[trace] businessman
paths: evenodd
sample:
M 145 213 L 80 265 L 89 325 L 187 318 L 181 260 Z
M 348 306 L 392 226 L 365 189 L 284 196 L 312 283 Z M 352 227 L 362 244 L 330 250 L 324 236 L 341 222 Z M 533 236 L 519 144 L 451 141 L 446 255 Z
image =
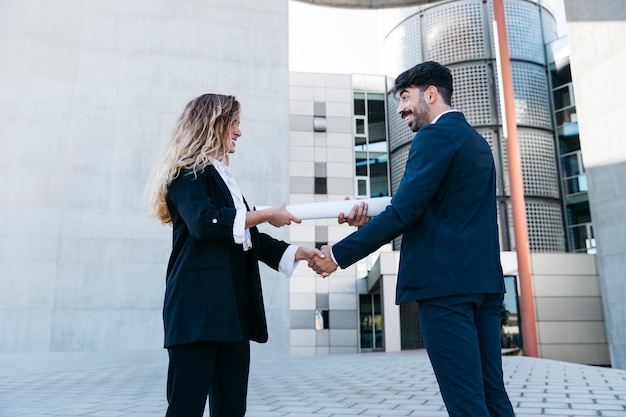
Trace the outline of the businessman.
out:
M 338 267 L 345 268 L 402 234 L 396 302 L 418 302 L 420 322 L 425 345 L 449 415 L 455 417 L 511 417 L 514 413 L 504 386 L 500 342 L 500 320 L 504 291 L 496 217 L 496 174 L 491 150 L 484 138 L 469 125 L 463 115 L 451 107 L 453 82 L 450 70 L 435 62 L 424 62 L 400 74 L 391 92 L 399 101 L 397 112 L 416 135 L 412 142 L 404 174 L 399 187 L 385 211 L 370 220 L 365 216 L 366 206 L 362 203 L 354 207 L 347 217 L 340 215 L 339 221 L 362 227 L 334 245 L 321 247 L 326 258 L 314 258 L 308 263 L 319 275 L 328 276 Z

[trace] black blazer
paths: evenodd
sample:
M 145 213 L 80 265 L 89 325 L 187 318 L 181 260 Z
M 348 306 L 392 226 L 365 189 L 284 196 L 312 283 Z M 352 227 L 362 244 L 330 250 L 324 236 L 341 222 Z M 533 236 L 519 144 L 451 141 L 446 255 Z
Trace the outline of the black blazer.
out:
M 250 339 L 262 343 L 266 342 L 268 337 L 258 262 L 259 260 L 276 270 L 288 244 L 259 232 L 256 227 L 251 228 L 252 250 L 244 253 L 242 245 L 234 243 L 232 230 L 236 211 L 230 191 L 214 167 L 210 166 L 196 176 L 188 171 L 183 171 L 169 186 L 166 197 L 173 224 L 173 246 L 167 269 L 166 287 L 163 313 L 166 348 L 173 345 L 204 341 L 239 341 L 244 339 L 239 316 L 234 283 L 236 279 L 248 284 L 250 301 L 247 320 Z
M 396 301 L 418 300 L 452 295 L 504 293 L 504 285 L 500 256 L 496 207 L 496 174 L 492 153 L 485 139 L 472 128 L 460 112 L 445 113 L 436 123 L 422 127 L 413 139 L 404 175 L 398 188 L 386 210 L 355 232 L 333 246 L 333 253 L 340 266 L 344 268 L 362 258 L 399 235 L 403 234 L 398 275 Z

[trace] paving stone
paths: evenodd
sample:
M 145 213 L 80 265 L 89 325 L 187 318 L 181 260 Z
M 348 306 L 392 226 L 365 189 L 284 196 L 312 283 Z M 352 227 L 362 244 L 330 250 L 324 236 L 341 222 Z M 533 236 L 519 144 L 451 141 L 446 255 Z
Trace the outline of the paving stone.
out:
M 430 363 L 423 351 L 407 351 L 400 353 L 376 353 L 310 357 L 254 358 L 251 365 L 248 412 L 251 417 L 327 417 L 374 416 L 443 417 L 447 415 Z M 163 416 L 166 408 L 165 389 L 167 365 L 163 359 L 137 366 L 116 366 L 21 375 L 0 376 L 0 417 L 146 417 Z M 598 416 L 605 417 L 626 416 L 626 371 L 528 357 L 504 356 L 503 367 L 508 392 L 518 417 L 561 416 Z

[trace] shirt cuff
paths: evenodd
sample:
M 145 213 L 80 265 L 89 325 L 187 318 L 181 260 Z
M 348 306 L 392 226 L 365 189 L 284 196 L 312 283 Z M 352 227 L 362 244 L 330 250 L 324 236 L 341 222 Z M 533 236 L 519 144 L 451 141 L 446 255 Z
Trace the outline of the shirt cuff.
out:
M 246 210 L 236 210 L 236 214 L 234 219 L 233 228 L 233 238 L 235 243 L 240 244 L 244 244 L 246 239 L 245 228 L 246 214 Z
M 329 248 L 329 250 L 331 257 L 332 261 L 337 265 L 339 265 L 338 262 L 337 262 L 333 252 L 333 247 L 332 244 Z
M 299 246 L 293 245 L 289 245 L 285 251 L 282 256 L 278 267 L 278 271 L 284 274 L 288 278 L 290 278 L 299 262 L 295 260 L 295 256 Z

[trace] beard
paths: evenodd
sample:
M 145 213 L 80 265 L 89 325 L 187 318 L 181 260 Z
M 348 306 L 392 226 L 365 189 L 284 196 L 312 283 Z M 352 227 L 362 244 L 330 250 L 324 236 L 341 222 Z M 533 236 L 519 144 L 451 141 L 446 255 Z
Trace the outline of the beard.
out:
M 420 128 L 428 124 L 429 124 L 429 118 L 430 108 L 421 94 L 419 100 L 411 111 L 412 122 L 408 122 L 410 130 L 415 133 L 419 131 Z

